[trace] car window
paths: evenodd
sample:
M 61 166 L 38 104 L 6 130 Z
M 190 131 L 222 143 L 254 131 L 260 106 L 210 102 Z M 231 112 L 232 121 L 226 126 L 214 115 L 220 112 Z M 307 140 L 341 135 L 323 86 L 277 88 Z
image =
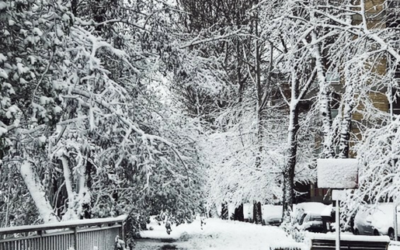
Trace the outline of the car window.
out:
M 312 216 L 311 220 L 314 221 L 322 221 L 322 217 L 320 216 Z

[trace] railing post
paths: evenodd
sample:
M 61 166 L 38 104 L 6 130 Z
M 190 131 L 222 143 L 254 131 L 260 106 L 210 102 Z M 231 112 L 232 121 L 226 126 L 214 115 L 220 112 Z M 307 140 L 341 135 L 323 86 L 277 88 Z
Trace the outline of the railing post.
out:
M 78 250 L 78 241 L 77 232 L 77 228 L 75 225 L 74 230 L 74 250 Z
M 125 241 L 124 234 L 124 222 L 121 222 L 121 226 L 120 230 L 121 238 L 124 242 Z

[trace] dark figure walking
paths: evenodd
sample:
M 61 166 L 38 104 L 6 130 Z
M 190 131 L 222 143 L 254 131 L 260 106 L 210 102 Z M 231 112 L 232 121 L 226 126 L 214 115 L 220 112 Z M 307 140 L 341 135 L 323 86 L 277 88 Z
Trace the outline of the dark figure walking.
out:
M 202 217 L 200 218 L 201 222 L 201 230 L 203 230 L 203 225 L 206 225 L 205 218 L 206 217 Z
M 167 219 L 165 226 L 166 230 L 168 234 L 169 235 L 172 230 L 171 227 L 171 222 L 168 220 Z
M 118 234 L 115 238 L 115 248 L 113 249 L 118 250 L 125 250 L 125 242 L 119 238 L 119 236 Z

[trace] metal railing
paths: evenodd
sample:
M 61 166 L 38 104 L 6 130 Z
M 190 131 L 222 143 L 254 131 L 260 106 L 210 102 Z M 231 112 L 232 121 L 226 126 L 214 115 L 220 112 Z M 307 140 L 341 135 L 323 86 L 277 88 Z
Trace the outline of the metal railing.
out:
M 124 235 L 123 226 L 126 216 L 121 216 L 116 218 L 98 219 L 90 219 L 55 223 L 31 226 L 23 226 L 4 228 L 0 228 L 0 250 L 87 250 L 114 250 L 115 239 L 118 234 L 122 240 Z

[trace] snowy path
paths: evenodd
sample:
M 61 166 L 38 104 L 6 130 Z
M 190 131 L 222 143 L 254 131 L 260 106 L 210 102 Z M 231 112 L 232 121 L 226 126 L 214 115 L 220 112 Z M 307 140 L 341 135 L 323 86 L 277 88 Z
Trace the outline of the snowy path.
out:
M 254 224 L 235 221 L 228 221 L 217 219 L 207 219 L 202 231 L 199 219 L 190 224 L 184 224 L 177 227 L 173 225 L 171 235 L 167 235 L 164 225 L 159 226 L 156 221 L 152 220 L 149 226 L 153 227 L 153 231 L 144 231 L 140 233 L 143 238 L 167 240 L 178 240 L 175 242 L 165 242 L 144 240 L 137 243 L 135 250 L 160 250 L 167 249 L 190 250 L 203 250 L 207 249 L 214 250 L 241 250 L 245 249 L 248 250 L 269 249 L 270 246 L 299 246 L 303 244 L 294 243 L 294 240 L 286 236 L 284 232 L 277 227 L 256 225 Z M 397 246 L 389 246 L 389 250 L 400 250 L 400 244 Z M 304 249 L 308 249 L 303 245 Z
M 147 238 L 170 239 L 181 239 L 177 242 L 171 243 L 165 243 L 169 245 L 175 245 L 179 249 L 201 250 L 206 249 L 231 250 L 242 249 L 254 250 L 261 249 L 269 249 L 269 246 L 274 245 L 290 246 L 299 245 L 290 238 L 288 238 L 282 230 L 276 227 L 255 225 L 255 224 L 233 221 L 225 221 L 218 219 L 207 219 L 203 230 L 201 230 L 199 220 L 194 221 L 192 224 L 184 224 L 177 227 L 172 227 L 171 235 L 167 234 L 163 225 L 160 226 L 153 222 L 149 225 L 155 229 L 151 231 L 146 231 L 141 233 L 142 237 Z M 147 249 L 145 248 L 140 248 L 140 242 L 137 249 Z

